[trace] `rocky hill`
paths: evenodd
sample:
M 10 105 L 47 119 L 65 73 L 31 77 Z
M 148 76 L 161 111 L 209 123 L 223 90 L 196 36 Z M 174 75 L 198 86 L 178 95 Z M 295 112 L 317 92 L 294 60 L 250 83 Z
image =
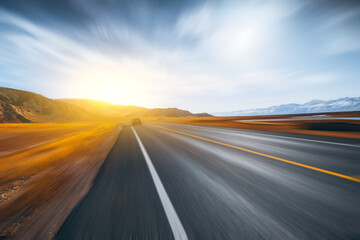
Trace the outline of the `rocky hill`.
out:
M 146 108 L 135 106 L 121 105 L 117 105 L 106 102 L 90 99 L 60 99 L 56 101 L 58 101 L 73 104 L 81 108 L 89 113 L 93 114 L 99 117 L 124 117 L 131 116 L 133 113 L 144 110 L 149 110 Z
M 62 122 L 75 121 L 94 120 L 95 116 L 72 104 L 63 102 L 59 102 L 31 92 L 7 88 L 0 87 L 0 122 Z
M 194 114 L 188 111 L 175 108 L 159 108 L 151 109 L 135 106 L 116 105 L 106 102 L 89 99 L 57 99 L 59 100 L 50 99 L 38 94 L 30 92 L 8 88 L 0 87 L 0 122 L 60 122 L 83 121 L 106 120 L 119 120 L 124 117 L 194 117 L 211 116 L 205 113 L 199 114 Z
M 152 109 L 142 109 L 138 111 L 134 112 L 127 116 L 140 117 L 208 117 L 212 115 L 205 113 L 194 114 L 188 111 L 179 109 L 177 108 L 156 108 Z

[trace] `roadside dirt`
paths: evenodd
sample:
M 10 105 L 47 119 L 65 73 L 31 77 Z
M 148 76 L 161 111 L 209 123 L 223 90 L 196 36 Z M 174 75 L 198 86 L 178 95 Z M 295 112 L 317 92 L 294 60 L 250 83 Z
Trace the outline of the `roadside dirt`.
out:
M 0 239 L 50 239 L 54 236 L 66 217 L 87 192 L 91 186 L 92 181 L 107 155 L 111 149 L 121 129 L 118 125 L 105 123 L 91 124 L 85 123 L 83 124 L 6 124 L 0 125 L 0 208 Z
M 345 119 L 348 117 L 360 117 L 360 113 L 354 113 L 350 112 L 348 113 L 339 113 L 327 114 L 329 118 L 327 119 L 311 119 L 312 115 L 311 114 L 307 114 L 268 116 L 258 116 L 236 117 L 201 117 L 193 118 L 195 117 L 173 118 L 149 118 L 143 120 L 154 121 L 159 121 L 190 124 L 225 127 L 265 131 L 280 132 L 295 133 L 312 135 L 334 137 L 360 139 L 360 132 L 358 129 L 360 125 L 360 120 Z M 327 130 L 319 130 L 311 129 L 311 127 L 315 122 L 317 126 L 320 122 L 323 126 L 341 125 L 346 126 L 343 131 L 329 127 L 323 128 Z M 311 117 L 307 120 L 297 120 L 298 117 Z M 356 128 L 351 129 L 351 126 L 356 126 Z M 267 120 L 271 118 L 271 122 Z

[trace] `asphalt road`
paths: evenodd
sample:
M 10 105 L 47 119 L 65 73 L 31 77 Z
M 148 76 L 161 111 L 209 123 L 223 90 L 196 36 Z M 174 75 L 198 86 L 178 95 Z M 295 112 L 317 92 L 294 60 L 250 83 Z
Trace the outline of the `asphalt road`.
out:
M 360 181 L 360 142 L 356 140 L 335 139 L 301 135 L 273 133 L 223 128 L 164 123 L 153 123 L 135 127 L 136 133 L 128 126 L 124 129 L 104 163 L 89 192 L 71 213 L 57 234 L 55 239 L 194 239 L 198 240 L 227 239 L 360 239 Z M 146 150 L 145 158 L 141 146 Z M 141 145 L 134 134 L 138 135 Z

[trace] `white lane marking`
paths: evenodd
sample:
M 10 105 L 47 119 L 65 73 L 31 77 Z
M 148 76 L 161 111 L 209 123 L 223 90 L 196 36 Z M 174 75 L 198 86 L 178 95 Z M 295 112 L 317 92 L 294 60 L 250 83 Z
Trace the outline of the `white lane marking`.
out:
M 272 137 L 277 138 L 290 139 L 300 141 L 314 142 L 319 143 L 337 145 L 351 147 L 360 148 L 360 145 L 347 144 L 345 143 L 332 142 L 317 140 L 307 139 L 303 138 L 299 138 L 283 136 L 267 134 L 257 133 L 246 131 L 244 131 L 236 129 L 236 134 L 243 135 L 245 135 L 246 137 L 247 134 L 252 135 L 264 136 L 272 138 Z M 201 126 L 199 127 L 194 125 L 186 126 L 188 127 L 198 129 L 204 128 L 205 131 L 205 129 L 209 131 L 225 133 L 226 134 L 233 134 L 235 133 L 230 131 L 232 130 L 224 129 L 220 130 L 216 129 L 211 129 L 211 127 L 207 127 Z
M 146 150 L 141 141 L 134 128 L 131 125 L 131 128 L 137 140 L 146 162 L 149 169 L 161 201 L 172 230 L 175 240 L 188 240 L 188 238 L 179 218 L 171 202 L 161 181 L 151 160 L 149 156 L 146 151 Z

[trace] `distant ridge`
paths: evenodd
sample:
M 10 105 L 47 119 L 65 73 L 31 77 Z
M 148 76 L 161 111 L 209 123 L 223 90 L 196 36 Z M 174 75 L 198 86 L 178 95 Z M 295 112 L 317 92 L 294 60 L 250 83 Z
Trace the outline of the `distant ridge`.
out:
M 193 117 L 212 116 L 206 113 L 198 114 L 194 114 L 188 111 L 175 108 L 159 108 L 151 109 L 135 106 L 116 105 L 106 102 L 89 99 L 50 99 L 35 93 L 10 88 L 0 87 L 0 122 L 59 122 L 85 121 L 108 120 L 115 121 L 125 117 Z
M 297 104 L 293 103 L 274 106 L 263 108 L 243 110 L 227 112 L 221 112 L 213 113 L 213 115 L 218 116 L 243 116 L 266 115 L 272 115 L 291 114 L 312 113 L 333 112 L 360 111 L 360 97 L 346 97 L 344 98 L 339 98 L 339 99 L 324 101 L 326 100 L 312 100 L 306 103 L 302 104 Z
M 85 110 L 89 113 L 94 114 L 101 117 L 205 117 L 212 115 L 205 113 L 194 114 L 189 111 L 176 108 L 156 108 L 150 109 L 142 107 L 135 106 L 121 105 L 117 105 L 106 102 L 89 99 L 60 99 L 57 101 L 61 101 L 74 104 L 80 107 Z
M 160 117 L 175 117 L 173 116 L 180 117 L 190 117 L 188 116 L 197 117 L 209 117 L 213 115 L 211 115 L 206 113 L 202 113 L 194 114 L 188 111 L 179 109 L 177 108 L 155 108 L 153 109 L 143 109 L 138 111 L 131 114 L 132 116 L 141 117 L 157 116 Z
M 93 114 L 99 117 L 125 117 L 135 112 L 147 109 L 147 108 L 140 107 L 136 106 L 120 105 L 116 105 L 103 101 L 96 100 L 90 99 L 57 99 L 56 101 L 64 102 L 76 105 L 89 113 Z

